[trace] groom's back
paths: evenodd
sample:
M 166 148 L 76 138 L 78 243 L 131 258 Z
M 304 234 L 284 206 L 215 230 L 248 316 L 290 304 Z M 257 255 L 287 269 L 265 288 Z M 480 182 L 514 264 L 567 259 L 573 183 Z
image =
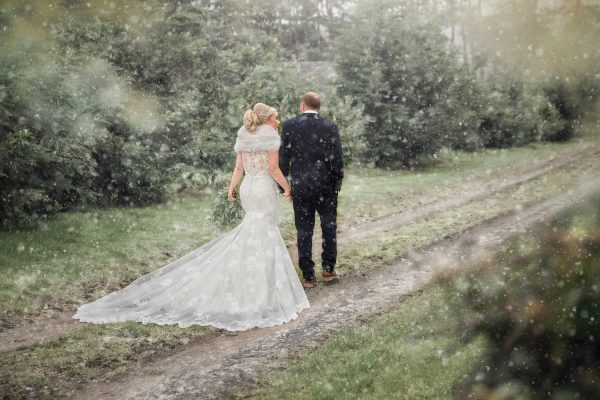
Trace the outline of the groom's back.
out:
M 284 176 L 291 172 L 294 191 L 331 191 L 338 190 L 341 184 L 343 163 L 340 138 L 337 126 L 334 122 L 323 118 L 314 113 L 306 113 L 286 121 L 283 126 L 282 141 L 280 155 L 280 165 Z

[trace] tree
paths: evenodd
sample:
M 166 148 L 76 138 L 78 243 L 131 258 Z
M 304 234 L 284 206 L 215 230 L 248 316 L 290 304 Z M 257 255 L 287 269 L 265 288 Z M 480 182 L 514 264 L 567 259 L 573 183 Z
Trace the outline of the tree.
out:
M 383 15 L 365 15 L 354 19 L 352 28 L 343 32 L 337 45 L 336 66 L 339 76 L 337 84 L 339 94 L 350 96 L 356 104 L 362 104 L 370 120 L 367 130 L 365 156 L 377 166 L 408 165 L 423 156 L 431 156 L 444 147 L 477 147 L 476 140 L 465 139 L 465 132 L 473 132 L 478 125 L 477 117 L 468 103 L 457 96 L 457 89 L 465 90 L 473 96 L 468 101 L 476 107 L 478 90 L 471 84 L 472 78 L 456 61 L 456 57 L 446 46 L 446 39 L 434 23 L 421 21 L 399 6 Z

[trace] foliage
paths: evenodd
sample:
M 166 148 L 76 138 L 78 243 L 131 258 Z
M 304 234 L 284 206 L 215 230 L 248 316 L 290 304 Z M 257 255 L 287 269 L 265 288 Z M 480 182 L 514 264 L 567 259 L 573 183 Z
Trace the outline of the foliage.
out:
M 457 16 L 454 2 L 440 3 L 436 17 L 428 5 L 396 0 L 258 1 L 163 2 L 147 0 L 117 7 L 110 1 L 60 2 L 51 7 L 8 0 L 0 10 L 0 28 L 4 37 L 0 48 L 0 160 L 0 225 L 8 228 L 27 224 L 58 211 L 114 204 L 140 205 L 163 201 L 167 190 L 183 171 L 193 167 L 210 184 L 233 164 L 232 147 L 245 110 L 259 100 L 277 107 L 283 120 L 296 114 L 300 96 L 309 89 L 323 94 L 323 115 L 339 123 L 346 163 L 358 162 L 379 167 L 409 166 L 448 148 L 473 151 L 483 147 L 508 147 L 540 140 L 568 141 L 587 118 L 596 118 L 592 111 L 599 92 L 595 38 L 600 28 L 591 5 L 587 13 L 570 13 L 563 10 L 536 12 L 531 29 L 543 29 L 543 41 L 519 25 L 523 20 L 507 18 L 503 7 L 468 28 L 476 33 L 477 54 L 459 54 L 445 30 L 472 13 Z M 531 40 L 531 46 L 513 45 L 520 36 Z M 497 40 L 488 35 L 506 29 L 506 34 Z M 452 13 L 452 19 L 439 20 L 445 11 Z M 559 43 L 578 43 L 564 50 Z
M 598 91 L 600 87 L 597 83 L 586 79 L 578 83 L 579 88 L 558 80 L 547 82 L 542 87 L 543 92 L 548 102 L 548 106 L 542 109 L 543 116 L 551 120 L 557 121 L 554 124 L 550 123 L 542 133 L 542 139 L 552 141 L 565 141 L 571 139 L 575 132 L 576 123 L 581 122 L 583 117 L 582 112 L 588 108 L 584 103 L 593 103 L 598 96 L 593 91 Z M 585 93 L 586 87 L 591 93 Z M 578 90 L 582 90 L 582 93 L 577 93 Z
M 478 124 L 477 115 L 464 99 L 468 97 L 471 104 L 477 103 L 478 89 L 470 83 L 469 74 L 460 67 L 446 45 L 446 39 L 432 23 L 422 22 L 407 15 L 390 13 L 383 15 L 357 16 L 351 29 L 344 30 L 340 37 L 336 59 L 338 93 L 350 96 L 355 104 L 361 104 L 369 118 L 367 129 L 365 157 L 377 166 L 387 166 L 397 164 L 407 165 L 417 157 L 432 155 L 445 146 L 468 148 L 476 147 L 477 143 L 470 134 Z M 457 92 L 465 92 L 472 96 L 456 96 Z
M 564 141 L 570 139 L 574 134 L 573 123 L 568 120 L 564 119 L 559 110 L 548 98 L 547 96 L 541 93 L 532 95 L 531 100 L 530 100 L 537 114 L 537 124 L 535 128 L 536 134 L 536 139 L 548 141 Z
M 469 31 L 468 40 L 471 50 L 478 49 L 472 57 L 485 60 L 475 66 L 486 79 L 492 78 L 491 86 L 493 93 L 504 92 L 515 83 L 523 89 L 521 99 L 507 98 L 492 105 L 498 110 L 486 115 L 485 138 L 508 146 L 512 142 L 520 143 L 530 132 L 519 132 L 513 138 L 507 130 L 511 126 L 530 128 L 535 125 L 533 136 L 537 140 L 564 141 L 573 137 L 577 129 L 593 114 L 600 87 L 598 79 L 598 66 L 600 54 L 597 50 L 597 38 L 600 33 L 600 5 L 596 2 L 540 2 L 536 1 L 524 2 L 517 7 L 510 2 L 496 1 L 493 12 L 476 17 L 472 9 L 462 12 L 463 40 L 465 29 Z M 490 129 L 489 123 L 498 122 Z
M 600 28 L 597 18 L 561 9 L 546 9 L 529 6 L 523 10 L 524 16 L 516 15 L 514 7 L 500 4 L 491 15 L 475 17 L 474 10 L 465 5 L 458 19 L 441 21 L 429 12 L 428 7 L 391 0 L 359 1 L 349 27 L 342 31 L 336 43 L 337 86 L 340 94 L 351 96 L 355 105 L 362 104 L 370 120 L 363 157 L 377 166 L 409 165 L 423 157 L 435 155 L 443 147 L 477 150 L 483 146 L 500 148 L 521 145 L 539 140 L 568 141 L 589 115 L 598 96 L 597 52 L 590 40 Z M 442 30 L 447 26 L 451 26 L 453 44 L 457 22 L 461 24 L 463 45 L 460 61 Z M 453 2 L 441 7 L 455 16 L 456 6 Z M 475 37 L 465 36 L 465 29 L 475 31 Z M 528 40 L 528 46 L 518 45 L 523 40 Z M 544 48 L 550 49 L 550 55 L 544 55 Z M 473 21 L 460 20 L 471 17 Z M 567 55 L 557 57 L 562 51 Z
M 358 163 L 364 160 L 362 156 L 365 152 L 366 146 L 367 127 L 370 121 L 370 117 L 364 114 L 364 105 L 360 104 L 354 104 L 350 96 L 336 96 L 333 93 L 333 98 L 325 97 L 325 105 L 322 114 L 336 122 L 339 127 L 345 164 Z
M 532 96 L 527 93 L 524 83 L 517 77 L 509 72 L 503 75 L 497 74 L 488 81 L 489 95 L 487 99 L 487 107 L 482 113 L 482 120 L 478 133 L 485 147 L 501 148 L 522 145 L 536 140 L 536 125 L 539 119 L 532 101 Z
M 596 197 L 586 205 L 563 215 L 551 223 L 522 238 L 507 252 L 452 281 L 451 292 L 458 291 L 463 300 L 459 308 L 463 311 L 465 303 L 474 313 L 474 317 L 467 320 L 468 337 L 482 335 L 489 341 L 489 349 L 481 366 L 471 374 L 473 378 L 461 393 L 460 398 L 489 399 L 553 399 L 598 398 L 600 394 L 597 382 L 600 378 L 597 361 L 600 356 L 600 347 L 597 342 L 600 332 L 600 276 L 598 272 L 600 256 L 600 218 L 597 212 L 600 198 Z
M 2 100 L 0 104 L 0 149 L 2 156 L 0 160 L 0 220 L 3 226 L 32 223 L 33 219 L 68 207 L 74 204 L 83 204 L 94 201 L 95 191 L 91 183 L 95 177 L 94 162 L 90 155 L 94 142 L 87 131 L 88 115 L 64 106 L 75 101 L 74 96 L 63 83 L 61 65 L 52 59 L 48 60 L 26 51 L 3 48 L 0 52 L 0 87 Z M 45 68 L 37 68 L 39 62 L 45 62 Z
M 0 146 L 3 157 L 1 162 L 2 170 L 0 177 L 0 183 L 2 183 L 2 194 L 0 210 L 3 216 L 3 224 L 24 224 L 29 222 L 32 215 L 59 206 L 56 202 L 51 199 L 43 187 L 37 187 L 24 180 L 31 170 L 36 168 L 40 164 L 57 159 L 47 152 L 45 148 L 35 143 L 30 132 L 24 130 L 4 136 Z
M 211 220 L 219 229 L 224 230 L 230 229 L 238 225 L 243 218 L 244 213 L 239 195 L 239 191 L 237 189 L 233 191 L 235 200 L 231 202 L 228 201 L 227 197 L 227 192 L 222 192 L 216 197 L 215 204 L 211 214 Z

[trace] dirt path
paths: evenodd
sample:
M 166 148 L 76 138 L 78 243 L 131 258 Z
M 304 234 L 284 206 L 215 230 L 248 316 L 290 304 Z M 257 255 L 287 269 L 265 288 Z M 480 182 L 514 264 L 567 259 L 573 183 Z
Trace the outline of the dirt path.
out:
M 431 203 L 423 205 L 417 209 L 405 211 L 363 224 L 359 227 L 346 232 L 340 232 L 340 240 L 357 240 L 376 233 L 388 231 L 413 221 L 424 218 L 432 214 L 461 206 L 471 202 L 487 198 L 494 194 L 522 184 L 589 157 L 600 157 L 600 149 L 596 146 L 590 146 L 586 150 L 565 156 L 559 159 L 554 158 L 528 171 L 510 175 L 499 179 L 492 179 L 482 187 L 472 189 L 472 184 L 454 196 L 444 199 L 437 199 Z
M 456 208 L 474 201 L 486 198 L 500 192 L 586 159 L 600 156 L 600 148 L 596 145 L 589 147 L 582 151 L 575 152 L 548 160 L 531 170 L 514 172 L 500 179 L 494 179 L 482 187 L 472 188 L 472 184 L 467 183 L 464 190 L 457 190 L 457 194 L 451 197 L 442 199 L 432 199 L 432 202 L 424 204 L 418 207 L 382 217 L 353 227 L 346 231 L 341 231 L 338 235 L 339 243 L 356 241 L 377 233 L 388 231 L 433 214 Z M 53 341 L 59 336 L 80 330 L 86 325 L 72 319 L 73 310 L 68 310 L 43 315 L 25 321 L 16 327 L 0 332 L 0 353 L 21 347 Z M 293 247 L 289 249 L 293 259 L 297 259 L 297 250 Z M 316 234 L 314 249 L 318 248 L 319 235 Z
M 600 178 L 559 197 L 488 220 L 462 233 L 410 252 L 390 263 L 368 271 L 363 275 L 355 274 L 330 287 L 310 296 L 311 308 L 303 312 L 297 320 L 277 327 L 259 329 L 233 334 L 224 332 L 203 338 L 173 354 L 140 367 L 138 370 L 111 383 L 95 383 L 88 386 L 86 390 L 75 394 L 76 399 L 179 399 L 200 398 L 204 399 L 229 398 L 233 389 L 252 386 L 273 361 L 293 351 L 313 348 L 330 333 L 340 328 L 351 324 L 363 317 L 379 312 L 396 303 L 403 297 L 418 290 L 430 280 L 437 269 L 453 264 L 456 269 L 479 258 L 481 251 L 492 250 L 509 237 L 526 229 L 533 224 L 547 219 L 561 210 L 600 190 Z

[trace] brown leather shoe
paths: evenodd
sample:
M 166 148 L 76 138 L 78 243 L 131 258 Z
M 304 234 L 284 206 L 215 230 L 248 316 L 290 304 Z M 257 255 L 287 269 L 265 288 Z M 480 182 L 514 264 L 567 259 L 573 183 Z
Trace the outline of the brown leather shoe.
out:
M 306 288 L 313 288 L 315 285 L 315 279 L 305 279 L 303 282 L 303 287 Z
M 327 282 L 335 280 L 339 278 L 339 277 L 336 271 L 334 271 L 328 272 L 324 271 L 322 277 L 323 275 L 323 281 Z

